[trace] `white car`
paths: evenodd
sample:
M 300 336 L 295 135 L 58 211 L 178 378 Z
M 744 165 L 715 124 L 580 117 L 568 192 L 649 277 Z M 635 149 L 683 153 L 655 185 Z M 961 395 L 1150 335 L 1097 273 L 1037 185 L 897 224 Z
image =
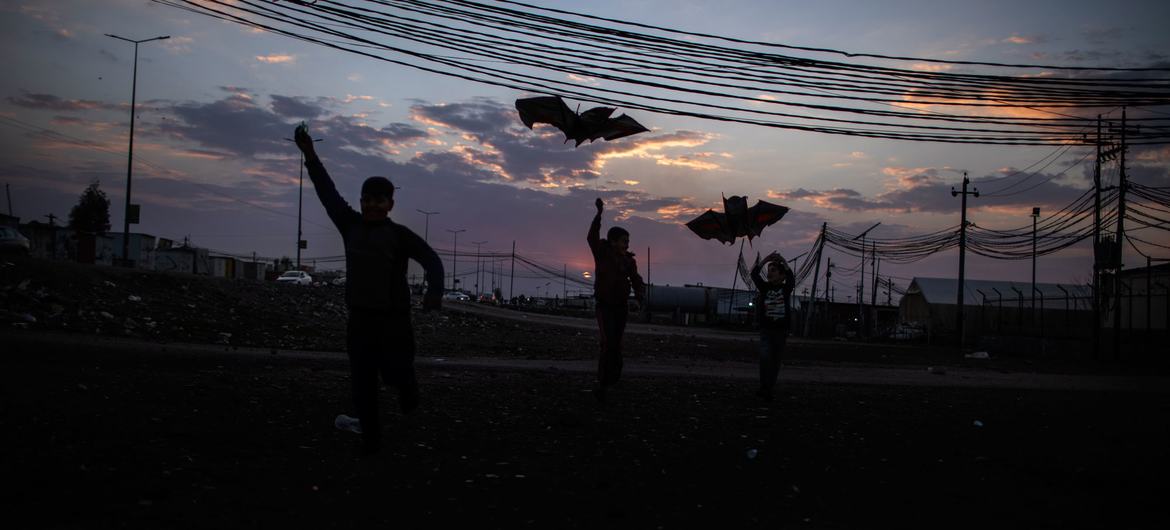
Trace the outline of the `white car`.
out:
M 443 299 L 450 301 L 470 301 L 470 297 L 466 294 L 460 292 L 452 291 L 444 294 Z
M 275 280 L 279 283 L 289 283 L 299 285 L 311 285 L 313 281 L 312 277 L 307 273 L 303 271 L 286 271 Z

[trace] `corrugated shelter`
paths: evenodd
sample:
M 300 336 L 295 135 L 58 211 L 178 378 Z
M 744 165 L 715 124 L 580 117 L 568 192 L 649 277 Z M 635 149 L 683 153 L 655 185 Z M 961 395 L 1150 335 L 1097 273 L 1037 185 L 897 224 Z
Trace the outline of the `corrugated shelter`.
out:
M 1035 304 L 1033 305 L 1032 286 L 1031 282 L 967 279 L 964 283 L 963 301 L 965 318 L 969 327 L 978 318 L 980 310 L 986 307 L 1022 310 L 1057 310 L 1092 311 L 1092 291 L 1089 285 L 1045 283 L 1036 283 Z M 905 323 L 916 323 L 924 326 L 928 334 L 950 333 L 955 330 L 957 316 L 958 280 L 954 278 L 932 278 L 914 277 L 899 305 L 900 320 Z

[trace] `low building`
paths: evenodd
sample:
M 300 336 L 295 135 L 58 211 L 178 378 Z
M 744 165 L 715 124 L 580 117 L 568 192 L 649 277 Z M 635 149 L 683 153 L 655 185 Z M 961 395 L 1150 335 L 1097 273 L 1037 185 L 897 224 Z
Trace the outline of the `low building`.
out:
M 155 270 L 207 275 L 211 275 L 211 266 L 207 249 L 188 246 L 181 246 L 167 249 L 156 250 L 154 263 Z
M 963 303 L 965 328 L 973 333 L 988 329 L 997 330 L 1006 325 L 1032 326 L 1049 322 L 1052 327 L 1064 322 L 1072 322 L 1071 313 L 1080 313 L 1076 321 L 1081 322 L 1084 313 L 1092 311 L 1092 287 L 1087 285 L 1044 283 L 1036 283 L 1034 294 L 1031 282 L 968 279 L 964 281 Z M 924 329 L 929 337 L 954 334 L 957 328 L 958 310 L 958 280 L 954 278 L 934 278 L 914 277 L 899 304 L 899 318 L 902 323 L 916 325 Z

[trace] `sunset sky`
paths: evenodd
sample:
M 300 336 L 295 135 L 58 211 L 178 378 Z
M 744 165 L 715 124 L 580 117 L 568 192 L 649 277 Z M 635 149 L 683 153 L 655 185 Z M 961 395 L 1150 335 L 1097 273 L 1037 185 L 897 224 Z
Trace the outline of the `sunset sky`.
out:
M 596 196 L 610 203 L 604 224 L 627 226 L 644 275 L 647 245 L 653 283 L 731 285 L 737 247 L 701 240 L 682 225 L 708 208 L 721 207 L 720 195 L 744 195 L 788 206 L 793 210 L 744 251 L 750 256 L 777 250 L 791 257 L 806 250 L 824 221 L 842 231 L 858 232 L 880 220 L 873 237 L 890 238 L 927 232 L 958 224 L 959 200 L 949 194 L 965 170 L 984 194 L 1027 180 L 1014 194 L 971 200 L 969 217 L 980 226 L 1005 229 L 1031 225 L 1031 208 L 1053 213 L 1082 193 L 1092 181 L 1087 148 L 1070 149 L 1049 161 L 1056 148 L 954 145 L 869 139 L 739 125 L 630 110 L 651 133 L 574 147 L 551 129 L 527 130 L 516 116 L 513 100 L 533 95 L 388 64 L 228 23 L 143 0 L 9 1 L 0 4 L 0 54 L 8 72 L 0 81 L 0 181 L 10 186 L 13 213 L 25 222 L 52 214 L 64 219 L 86 185 L 96 179 L 111 199 L 111 222 L 117 232 L 122 226 L 133 46 L 103 34 L 139 39 L 168 34 L 172 38 L 140 46 L 137 92 L 139 116 L 135 131 L 134 202 L 142 204 L 142 222 L 131 230 L 233 253 L 275 257 L 295 255 L 298 152 L 286 139 L 303 119 L 320 142 L 318 151 L 346 199 L 356 206 L 359 184 L 370 175 L 389 176 L 400 188 L 391 218 L 424 235 L 424 217 L 417 209 L 441 212 L 430 219 L 428 239 L 435 248 L 451 249 L 457 228 L 461 273 L 475 266 L 462 255 L 481 249 L 517 252 L 578 277 L 593 266 L 584 240 Z M 954 2 L 950 1 L 843 2 L 624 0 L 541 4 L 601 16 L 744 39 L 879 54 L 942 59 L 1079 66 L 1170 67 L 1170 3 L 1155 1 Z M 306 177 L 304 203 L 305 259 L 343 254 L 340 237 L 330 224 Z M 1085 283 L 1091 276 L 1087 243 L 1039 260 L 1040 281 Z M 1133 180 L 1152 186 L 1170 186 L 1170 147 L 1133 148 L 1128 162 Z M 957 253 L 951 250 L 910 265 L 881 267 L 903 288 L 912 276 L 956 276 Z M 1031 262 L 968 257 L 968 278 L 1028 280 Z M 517 291 L 531 293 L 548 281 L 517 280 Z M 1144 238 L 1170 246 L 1166 231 L 1147 230 Z M 845 293 L 858 279 L 843 272 L 834 278 Z M 858 260 L 829 252 L 845 268 Z M 1024 168 L 1032 169 L 1008 179 L 996 179 Z M 1126 266 L 1145 265 L 1129 257 Z

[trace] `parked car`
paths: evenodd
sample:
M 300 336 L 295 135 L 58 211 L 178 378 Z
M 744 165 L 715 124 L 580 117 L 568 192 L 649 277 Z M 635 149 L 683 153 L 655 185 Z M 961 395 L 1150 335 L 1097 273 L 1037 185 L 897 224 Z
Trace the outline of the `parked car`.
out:
M 286 271 L 275 280 L 279 283 L 288 283 L 307 286 L 312 285 L 313 279 L 309 274 L 303 271 Z
M 344 286 L 346 283 L 346 276 L 339 276 L 332 281 L 332 284 L 336 286 Z
M 9 255 L 17 254 L 18 255 L 28 255 L 30 248 L 30 244 L 29 240 L 14 228 L 5 226 L 0 226 L 0 254 Z
M 470 297 L 466 294 L 461 292 L 451 291 L 444 294 L 443 299 L 449 301 L 470 301 Z

